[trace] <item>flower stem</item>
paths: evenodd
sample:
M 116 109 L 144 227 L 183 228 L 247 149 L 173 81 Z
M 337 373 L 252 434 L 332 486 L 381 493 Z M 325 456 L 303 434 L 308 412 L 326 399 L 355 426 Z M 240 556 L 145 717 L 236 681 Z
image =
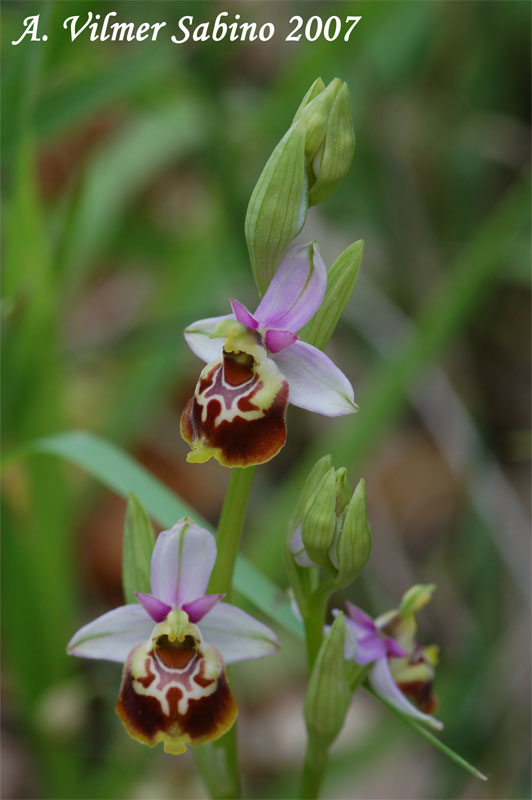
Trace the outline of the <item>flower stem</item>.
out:
M 317 800 L 319 795 L 327 763 L 328 755 L 328 750 L 319 744 L 313 736 L 309 734 L 305 756 L 300 795 L 301 800 Z
M 217 533 L 217 558 L 210 578 L 208 593 L 222 593 L 229 594 L 231 590 L 233 571 L 239 547 L 251 484 L 254 476 L 255 467 L 233 469 L 221 513 Z
M 234 568 L 238 553 L 251 485 L 255 467 L 233 469 L 220 516 L 217 535 L 217 556 L 208 587 L 208 593 L 224 593 L 227 599 L 231 591 Z M 241 795 L 237 745 L 236 724 L 225 735 L 215 741 L 204 744 L 195 750 L 196 761 L 211 797 L 217 800 L 236 800 Z
M 307 652 L 308 671 L 310 676 L 323 639 L 323 633 L 328 601 L 333 587 L 330 581 L 324 581 L 314 592 L 310 600 L 309 608 L 309 612 L 304 621 Z

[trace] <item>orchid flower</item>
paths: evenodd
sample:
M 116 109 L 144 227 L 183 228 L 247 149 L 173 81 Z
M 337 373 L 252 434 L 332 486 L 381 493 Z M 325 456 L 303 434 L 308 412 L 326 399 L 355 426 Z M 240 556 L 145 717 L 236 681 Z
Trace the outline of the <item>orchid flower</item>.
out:
M 322 351 L 299 339 L 297 333 L 314 315 L 324 299 L 327 283 L 327 271 L 314 243 L 292 247 L 281 263 L 254 314 L 238 301 L 231 299 L 232 314 L 196 321 L 185 330 L 185 338 L 192 351 L 208 364 L 200 375 L 194 395 L 183 411 L 180 432 L 192 449 L 187 460 L 201 463 L 214 456 L 224 466 L 244 467 L 265 462 L 277 454 L 286 441 L 285 415 L 288 401 L 297 406 L 328 416 L 338 416 L 356 412 L 353 389 L 347 378 Z
M 437 651 L 435 647 L 422 648 L 414 639 L 416 624 L 414 615 L 420 604 L 406 615 L 400 609 L 390 612 L 374 620 L 363 611 L 351 603 L 347 602 L 345 649 L 345 659 L 352 659 L 361 666 L 372 664 L 368 679 L 374 690 L 391 704 L 407 715 L 420 720 L 440 730 L 443 724 L 431 715 L 437 708 L 437 700 L 433 694 L 434 667 L 437 661 Z M 334 610 L 333 615 L 337 615 L 340 611 Z
M 151 559 L 151 594 L 136 593 L 139 604 L 129 604 L 110 611 L 80 629 L 69 642 L 67 653 L 81 657 L 103 659 L 125 663 L 116 710 L 129 734 L 140 742 L 153 746 L 162 741 L 166 752 L 183 753 L 187 745 L 195 745 L 218 738 L 232 726 L 237 714 L 237 706 L 226 677 L 225 664 L 265 656 L 278 650 L 278 640 L 270 629 L 237 607 L 221 602 L 223 595 L 205 594 L 216 556 L 216 545 L 213 535 L 184 517 L 172 529 L 162 532 L 157 539 Z

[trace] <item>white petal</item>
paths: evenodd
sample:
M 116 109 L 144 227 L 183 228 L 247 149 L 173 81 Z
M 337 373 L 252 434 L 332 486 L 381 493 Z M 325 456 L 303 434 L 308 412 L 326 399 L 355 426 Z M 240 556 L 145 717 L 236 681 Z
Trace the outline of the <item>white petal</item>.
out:
M 308 556 L 305 550 L 302 535 L 302 527 L 300 523 L 294 531 L 290 540 L 289 549 L 294 558 L 296 564 L 302 567 L 313 567 L 317 566 Z
M 443 723 L 430 715 L 423 713 L 412 704 L 401 691 L 393 679 L 389 667 L 387 658 L 384 657 L 377 660 L 374 664 L 369 675 L 369 680 L 375 691 L 395 707 L 407 715 L 422 721 L 437 729 L 443 729 Z
M 221 316 L 200 320 L 193 323 L 185 329 L 184 335 L 187 343 L 192 351 L 200 358 L 207 363 L 220 360 L 222 358 L 223 338 L 210 338 L 212 334 L 220 323 L 227 319 L 234 319 L 233 313 Z
M 157 538 L 152 557 L 151 568 L 151 586 L 153 595 L 169 605 L 175 607 L 204 596 L 216 556 L 216 545 L 213 535 L 187 518 L 182 518 L 172 529 L 162 532 Z
M 279 644 L 277 637 L 267 626 L 258 621 L 242 610 L 230 604 L 222 602 L 216 606 L 197 624 L 206 642 L 217 647 L 227 664 L 243 660 L 258 658 L 268 655 L 278 650 Z
M 79 629 L 70 641 L 67 647 L 67 652 L 72 655 L 88 658 L 101 659 L 119 662 L 125 662 L 131 650 L 139 644 L 149 639 L 154 627 L 154 622 L 141 605 L 137 604 L 129 604 L 108 612 Z
M 321 351 L 304 341 L 297 341 L 281 352 L 271 356 L 289 383 L 290 389 L 289 402 L 302 408 L 328 416 L 339 416 L 355 412 L 358 408 L 354 400 L 353 388 L 347 378 L 335 364 Z

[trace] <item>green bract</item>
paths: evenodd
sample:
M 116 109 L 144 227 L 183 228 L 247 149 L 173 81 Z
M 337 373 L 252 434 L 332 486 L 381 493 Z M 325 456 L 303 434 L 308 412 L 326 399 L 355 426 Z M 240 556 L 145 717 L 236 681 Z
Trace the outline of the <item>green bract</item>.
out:
M 341 730 L 351 698 L 351 692 L 346 675 L 344 653 L 345 623 L 344 616 L 340 613 L 336 618 L 320 648 L 310 679 L 304 706 L 304 713 L 308 731 L 321 748 L 328 748 Z
M 150 564 L 155 541 L 154 532 L 146 511 L 140 501 L 132 492 L 128 499 L 123 538 L 122 563 L 122 580 L 125 603 L 136 603 L 135 592 L 150 592 Z
M 360 240 L 350 245 L 338 258 L 330 269 L 328 274 L 326 294 L 321 306 L 313 317 L 299 332 L 301 338 L 318 348 L 323 350 L 331 337 L 347 303 L 354 289 L 360 268 L 364 249 L 364 242 Z

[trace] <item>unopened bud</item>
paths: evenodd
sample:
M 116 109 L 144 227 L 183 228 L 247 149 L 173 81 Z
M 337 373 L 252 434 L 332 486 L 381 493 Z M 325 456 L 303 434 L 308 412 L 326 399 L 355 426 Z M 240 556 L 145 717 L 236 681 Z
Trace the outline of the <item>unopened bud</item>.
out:
M 305 96 L 288 131 L 273 151 L 252 193 L 246 214 L 245 231 L 253 274 L 260 293 L 265 292 L 291 241 L 301 230 L 305 222 L 308 208 L 329 197 L 335 190 L 348 170 L 354 151 L 354 140 L 347 87 L 336 77 L 326 88 L 321 79 L 316 80 Z
M 336 479 L 335 470 L 331 467 L 315 491 L 305 511 L 302 522 L 302 537 L 306 552 L 314 563 L 326 565 L 329 561 L 328 551 L 333 542 L 336 531 L 337 520 L 336 511 Z
M 355 139 L 352 125 L 349 95 L 346 84 L 342 84 L 338 89 L 328 116 L 324 142 L 314 157 L 312 163 L 312 171 L 315 177 L 314 182 L 310 182 L 309 197 L 309 206 L 316 205 L 325 200 L 333 194 L 343 179 L 349 168 L 354 154 L 355 144 Z
M 345 623 L 344 616 L 340 613 L 336 618 L 321 646 L 311 674 L 304 706 L 304 714 L 308 731 L 323 748 L 328 748 L 339 733 L 343 725 L 351 697 L 351 693 L 346 675 L 344 655 Z
M 347 475 L 347 471 L 345 467 L 343 467 L 336 470 L 336 513 L 338 517 L 343 513 L 349 503 L 351 496 L 351 487 Z
M 301 521 L 307 506 L 317 488 L 325 476 L 331 468 L 332 462 L 331 454 L 327 454 L 318 460 L 311 469 L 306 479 L 291 518 L 289 528 L 291 533 Z
M 347 585 L 356 577 L 369 559 L 372 544 L 371 533 L 367 517 L 365 484 L 364 480 L 360 480 L 351 499 L 346 511 L 341 531 L 339 535 L 336 550 L 336 557 L 338 572 L 337 585 Z

